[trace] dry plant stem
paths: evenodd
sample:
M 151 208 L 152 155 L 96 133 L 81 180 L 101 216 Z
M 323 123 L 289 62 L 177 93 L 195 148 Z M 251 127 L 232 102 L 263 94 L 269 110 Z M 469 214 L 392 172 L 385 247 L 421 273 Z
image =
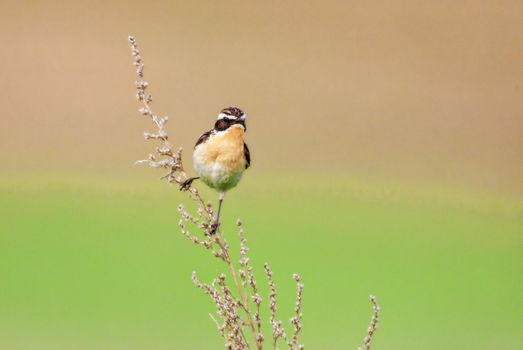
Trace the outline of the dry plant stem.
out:
M 254 338 L 257 348 L 258 349 L 262 349 L 262 342 L 260 341 L 259 330 L 256 330 L 250 310 L 247 298 L 242 289 L 236 273 L 234 266 L 230 257 L 227 244 L 219 232 L 213 235 L 208 235 L 206 240 L 201 241 L 199 238 L 191 234 L 185 226 L 185 222 L 190 222 L 194 224 L 198 224 L 198 219 L 190 215 L 185 209 L 183 205 L 179 205 L 178 209 L 181 215 L 181 218 L 179 224 L 182 234 L 189 240 L 196 244 L 202 244 L 205 248 L 210 249 L 212 248 L 214 244 L 218 245 L 219 250 L 213 250 L 213 254 L 225 262 L 229 269 L 231 275 L 240 297 L 240 304 L 247 316 L 248 323 Z M 201 288 L 202 284 L 194 282 L 198 288 L 203 289 Z M 208 295 L 213 295 L 206 289 L 204 289 Z M 216 301 L 216 298 L 213 298 L 219 309 L 220 307 Z M 195 277 L 193 274 L 193 281 L 195 281 Z
M 253 269 L 249 262 L 250 262 L 248 255 L 249 248 L 247 246 L 247 241 L 244 234 L 243 224 L 239 218 L 236 223 L 240 240 L 240 258 L 239 263 L 240 267 L 239 274 L 242 281 L 242 287 L 246 287 L 247 283 L 251 287 L 252 293 L 251 298 L 256 306 L 256 311 L 253 317 L 257 327 L 257 345 L 260 349 L 263 344 L 264 338 L 262 334 L 261 325 L 260 307 L 262 299 L 258 292 L 257 284 L 254 277 Z
M 277 343 L 279 338 L 282 338 L 288 345 L 287 336 L 282 326 L 282 322 L 276 319 L 276 312 L 277 308 L 276 301 L 276 288 L 274 283 L 273 276 L 272 272 L 268 263 L 264 263 L 264 269 L 269 285 L 269 297 L 270 321 L 269 319 L 272 330 L 273 344 L 273 348 L 277 349 Z
M 290 323 L 294 326 L 294 331 L 292 339 L 288 345 L 292 349 L 300 349 L 300 350 L 304 348 L 304 346 L 298 343 L 298 335 L 302 328 L 301 322 L 302 316 L 301 310 L 302 304 L 302 295 L 304 286 L 301 282 L 301 278 L 297 273 L 293 274 L 293 279 L 295 280 L 297 287 L 297 294 L 295 307 L 294 312 L 295 310 L 295 315 L 290 319 Z
M 363 349 L 361 346 L 358 350 L 369 350 L 370 348 L 371 341 L 376 331 L 378 325 L 379 319 L 379 315 L 380 309 L 375 296 L 371 294 L 370 298 L 373 308 L 373 314 L 368 328 L 366 337 L 364 339 Z
M 233 311 L 229 318 L 235 321 L 233 324 L 233 333 L 236 334 L 236 339 L 240 347 L 244 345 L 250 349 L 250 347 L 244 332 L 243 327 L 243 321 L 235 311 L 235 305 L 237 305 L 237 301 L 232 295 L 230 291 L 227 287 L 225 281 L 225 275 L 221 274 L 218 279 L 217 283 L 221 286 L 222 290 L 223 298 L 227 305 L 233 306 L 226 309 Z
M 224 256 L 224 260 L 227 265 L 228 266 L 235 285 L 241 299 L 242 306 L 247 315 L 249 326 L 250 327 L 256 344 L 258 349 L 262 349 L 261 345 L 258 341 L 258 336 L 256 328 L 255 328 L 251 312 L 249 306 L 248 301 L 244 294 L 240 284 L 234 267 L 229 254 L 228 250 L 220 239 L 218 233 L 217 234 L 216 241 L 222 250 Z
M 211 314 L 211 317 L 215 322 L 220 333 L 224 337 L 226 341 L 225 345 L 227 349 L 232 349 L 241 350 L 246 348 L 250 349 L 249 345 L 242 327 L 243 326 L 243 322 L 236 311 L 237 301 L 230 292 L 225 283 L 225 275 L 221 274 L 218 278 L 213 281 L 211 285 L 199 282 L 195 272 L 193 272 L 192 279 L 195 285 L 205 293 L 209 295 L 216 305 L 218 313 L 225 323 L 221 327 Z M 216 286 L 217 285 L 221 287 L 222 293 L 220 294 Z

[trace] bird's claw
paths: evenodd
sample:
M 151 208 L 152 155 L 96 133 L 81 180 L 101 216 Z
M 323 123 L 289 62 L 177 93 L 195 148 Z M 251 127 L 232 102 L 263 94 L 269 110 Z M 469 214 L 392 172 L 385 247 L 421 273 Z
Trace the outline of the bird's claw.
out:
M 188 190 L 191 186 L 193 181 L 198 178 L 192 177 L 185 180 L 185 181 L 180 184 L 180 191 L 184 191 Z
M 209 226 L 209 234 L 211 235 L 215 234 L 218 229 L 220 225 L 221 224 L 217 221 L 213 223 Z

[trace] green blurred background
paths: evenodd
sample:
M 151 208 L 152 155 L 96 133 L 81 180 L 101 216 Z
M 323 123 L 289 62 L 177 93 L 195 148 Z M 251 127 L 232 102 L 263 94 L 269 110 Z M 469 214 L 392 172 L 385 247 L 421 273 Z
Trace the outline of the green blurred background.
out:
M 523 64 L 523 3 L 519 1 L 411 1 L 150 1 L 5 1 L 0 2 L 1 75 L 0 182 L 0 349 L 219 349 L 223 345 L 208 314 L 214 306 L 189 280 L 193 269 L 206 281 L 224 269 L 208 253 L 188 243 L 177 230 L 177 205 L 186 198 L 175 188 L 158 180 L 162 172 L 132 165 L 155 147 L 141 136 L 151 125 L 138 114 L 127 34 L 136 34 L 143 56 L 157 114 L 171 116 L 168 128 L 174 143 L 186 148 L 186 166 L 190 165 L 189 151 L 201 132 L 210 128 L 219 109 L 236 104 L 248 112 L 248 140 L 254 162 L 239 186 L 228 195 L 224 209 L 224 230 L 232 246 L 236 247 L 234 219 L 243 218 L 259 283 L 266 296 L 262 267 L 267 260 L 274 271 L 283 321 L 290 318 L 295 292 L 291 274 L 299 271 L 305 283 L 303 341 L 309 349 L 355 349 L 362 342 L 371 314 L 368 294 L 376 294 L 383 311 L 374 349 L 523 349 Z M 216 193 L 203 189 L 206 198 L 216 201 Z

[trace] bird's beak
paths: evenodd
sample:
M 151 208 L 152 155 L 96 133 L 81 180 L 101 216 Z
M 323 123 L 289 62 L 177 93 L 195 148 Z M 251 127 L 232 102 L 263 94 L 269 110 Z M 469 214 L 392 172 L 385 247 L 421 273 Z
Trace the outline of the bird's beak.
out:
M 245 133 L 247 130 L 247 128 L 244 120 L 239 120 L 235 122 L 237 123 L 236 124 L 242 125 L 244 129 Z

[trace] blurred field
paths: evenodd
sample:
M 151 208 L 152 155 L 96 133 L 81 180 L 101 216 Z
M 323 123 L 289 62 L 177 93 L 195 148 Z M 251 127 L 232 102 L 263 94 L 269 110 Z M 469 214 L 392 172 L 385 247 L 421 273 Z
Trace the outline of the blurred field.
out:
M 263 262 L 269 261 L 275 273 L 282 319 L 289 319 L 294 295 L 291 273 L 299 270 L 305 282 L 304 327 L 303 340 L 309 349 L 355 349 L 361 342 L 370 316 L 369 293 L 377 293 L 382 309 L 382 319 L 374 348 L 384 350 L 497 349 L 514 350 L 523 348 L 522 321 L 523 264 L 521 259 L 523 218 L 520 201 L 451 193 L 438 188 L 433 191 L 362 184 L 344 177 L 292 178 L 246 177 L 241 189 L 232 191 L 225 204 L 225 229 L 232 244 L 237 243 L 232 224 L 237 215 L 244 220 L 259 281 L 266 291 L 261 269 Z M 178 232 L 176 206 L 182 197 L 177 190 L 150 179 L 123 182 L 63 177 L 4 179 L 0 182 L 0 348 L 7 349 L 217 349 L 222 345 L 207 314 L 214 306 L 191 284 L 190 273 L 196 269 L 202 279 L 209 279 L 221 271 L 219 263 L 206 252 L 186 241 Z

